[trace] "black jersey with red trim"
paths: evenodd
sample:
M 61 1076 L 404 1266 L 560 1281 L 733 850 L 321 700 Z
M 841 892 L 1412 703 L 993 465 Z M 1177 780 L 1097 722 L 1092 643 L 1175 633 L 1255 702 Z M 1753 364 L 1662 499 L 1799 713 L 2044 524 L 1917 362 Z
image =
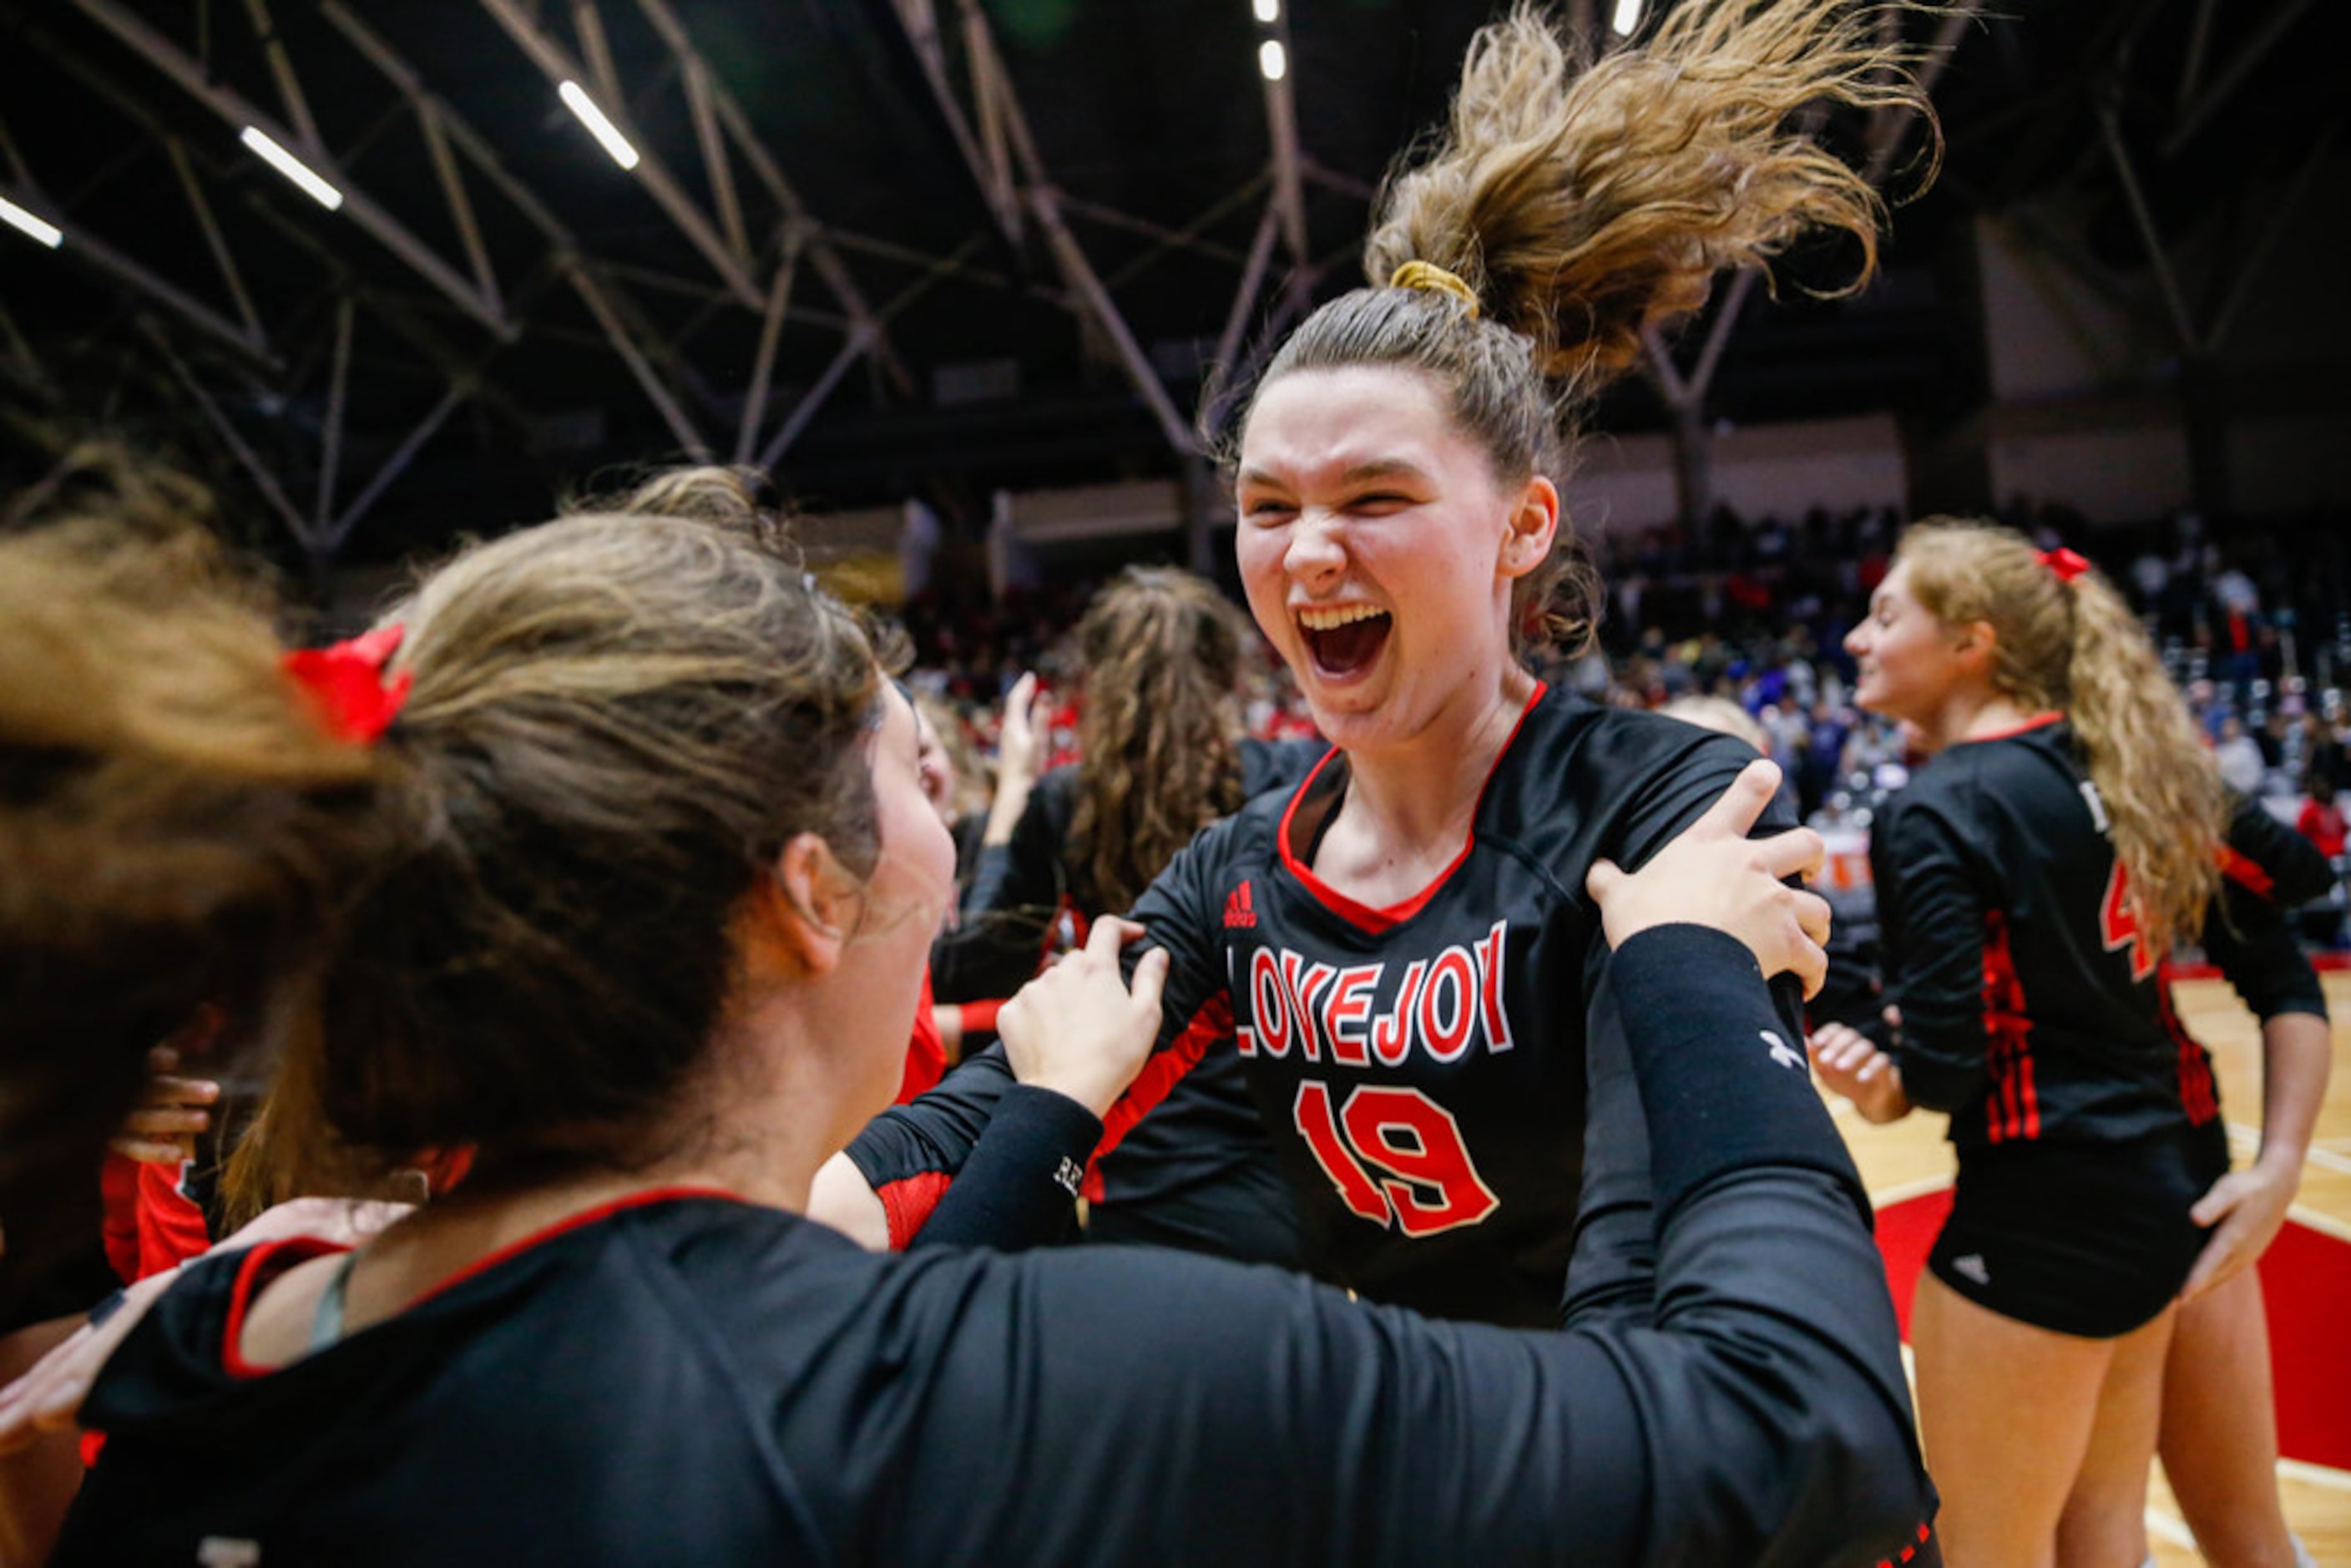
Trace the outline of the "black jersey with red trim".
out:
M 1873 825 L 1871 852 L 1889 998 L 1902 1011 L 1895 1055 L 1912 1102 L 1951 1113 L 1950 1138 L 1963 1152 L 2033 1140 L 2120 1141 L 2209 1123 L 2219 1111 L 2210 1059 L 2171 1009 L 2168 959 L 2142 936 L 2130 907 L 2126 874 L 2107 835 L 2105 813 L 2062 716 L 2047 715 L 2011 733 L 1949 746 L 1885 804 Z M 2315 977 L 2294 947 L 2279 912 L 2324 890 L 2330 873 L 2322 857 L 2249 802 L 2235 810 L 2226 850 L 2224 895 L 2208 917 L 2204 940 L 2211 956 L 2261 1016 L 2325 1009 Z
M 1088 1239 L 1174 1246 L 1251 1261 L 1299 1266 L 1300 1237 L 1290 1193 L 1234 1061 L 1228 1056 L 1207 1059 L 1172 1089 L 1146 1120 L 1100 1162 L 1089 1188 Z M 1080 774 L 1067 765 L 1040 778 L 1007 845 L 985 850 L 955 944 L 963 951 L 964 985 L 989 995 L 1008 995 L 1032 975 L 1064 908 L 1082 923 L 1105 913 L 1074 831 Z M 1238 745 L 1244 800 L 1296 785 L 1329 748 L 1320 740 L 1271 741 L 1245 737 Z M 1001 1054 L 974 1063 L 975 1072 L 1001 1068 Z
M 1807 1078 L 1771 1061 L 1754 1038 L 1774 1017 L 1742 947 L 1718 933 L 1679 926 L 1632 938 L 1619 971 L 1677 994 L 1624 1032 L 1620 1073 L 1656 1151 L 1660 1294 L 1655 1317 L 1520 1333 L 1373 1307 L 1294 1275 L 1141 1248 L 869 1254 L 820 1224 L 719 1196 L 647 1193 L 575 1218 L 473 1267 L 407 1309 L 275 1372 L 246 1367 L 234 1354 L 246 1306 L 272 1270 L 325 1247 L 289 1242 L 193 1264 L 107 1366 L 83 1409 L 110 1437 L 70 1517 L 55 1563 L 732 1563 L 1117 1564 L 1742 1563 L 1799 1568 L 1936 1560 L 1894 1322 L 1859 1189 Z M 1723 977 L 1712 988 L 1671 986 L 1697 973 Z
M 1584 1192 L 1585 1044 L 1608 956 L 1583 878 L 1601 857 L 1635 868 L 1713 803 L 1755 753 L 1739 741 L 1655 715 L 1600 707 L 1566 693 L 1537 691 L 1486 782 L 1460 856 L 1415 899 L 1390 910 L 1369 910 L 1323 884 L 1311 870 L 1313 837 L 1344 795 L 1347 759 L 1335 751 L 1291 793 L 1262 798 L 1202 833 L 1145 893 L 1133 914 L 1172 955 L 1160 1051 L 1105 1122 L 1111 1149 L 1198 1063 L 1242 1078 L 1296 1197 L 1307 1267 L 1366 1296 L 1444 1316 L 1528 1324 L 1554 1320 L 1577 1235 L 1580 1201 L 1614 1218 L 1608 1235 L 1585 1244 L 1631 1281 L 1644 1268 L 1645 1192 Z M 1002 1082 L 975 1074 L 884 1117 L 859 1138 L 851 1155 L 890 1207 L 893 1187 L 935 1193 L 987 1118 L 971 1102 Z M 1181 1173 L 1202 1155 L 1172 1137 L 1153 1147 L 1143 1169 Z M 1794 988 L 1783 986 L 1782 1048 L 1801 1052 Z M 1100 1190 L 1116 1201 L 1122 1160 L 1099 1162 Z M 904 1202 L 892 1207 L 899 1239 L 921 1215 Z M 1776 805 L 1758 831 L 1790 825 Z
M 1038 779 L 1007 843 L 982 848 L 972 883 L 961 900 L 959 927 L 935 948 L 934 968 L 941 968 L 943 954 L 952 950 L 955 979 L 940 988 L 943 1000 L 1008 998 L 1032 976 L 1055 938 L 1055 921 L 1066 912 L 1075 915 L 1081 939 L 1084 922 L 1111 912 L 1092 879 L 1089 850 L 1075 835 L 1081 770 L 1071 763 L 1050 769 Z M 1294 785 L 1321 758 L 1328 745 L 1310 740 L 1270 741 L 1249 736 L 1236 745 L 1240 769 L 1240 800 Z

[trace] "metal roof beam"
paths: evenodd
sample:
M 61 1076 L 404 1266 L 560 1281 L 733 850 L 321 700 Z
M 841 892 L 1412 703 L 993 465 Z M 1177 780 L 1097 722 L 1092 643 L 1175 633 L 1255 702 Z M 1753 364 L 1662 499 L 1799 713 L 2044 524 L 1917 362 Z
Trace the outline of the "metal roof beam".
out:
M 57 226 L 65 237 L 59 252 L 84 258 L 224 343 L 257 361 L 273 365 L 278 363 L 266 339 L 228 319 L 110 244 L 69 216 L 53 209 L 28 190 L 0 183 L 0 196 Z
M 318 163 L 319 175 L 338 186 L 350 218 L 446 297 L 503 340 L 512 341 L 518 329 L 493 300 L 486 298 L 338 168 L 331 155 L 315 141 L 299 137 L 216 81 L 203 63 L 190 57 L 115 0 L 73 0 L 77 6 L 233 127 L 253 127 Z
M 933 97 L 1002 236 L 1017 255 L 1023 247 L 1023 214 L 1010 164 L 982 146 L 953 88 L 933 0 L 890 0 L 932 91 Z M 985 98 L 978 85 L 980 56 L 973 54 L 970 62 L 976 98 Z M 995 134 L 1001 138 L 1004 129 L 1001 113 L 991 109 Z M 966 18 L 967 40 L 975 35 L 970 17 Z M 979 36 L 984 37 L 984 19 L 980 22 Z
M 753 377 L 745 403 L 733 460 L 738 465 L 747 464 L 752 457 L 766 405 L 777 347 L 793 285 L 800 248 L 796 237 L 788 246 L 770 288 L 755 360 Z
M 612 304 L 605 298 L 596 280 L 579 258 L 569 258 L 564 267 L 570 283 L 603 330 L 611 346 L 670 428 L 681 447 L 700 462 L 711 461 L 713 451 L 627 329 Z
M 146 336 L 162 356 L 172 373 L 194 401 L 271 507 L 277 511 L 306 552 L 319 553 L 319 537 L 288 498 L 274 474 L 266 467 L 211 393 L 201 384 L 162 331 L 151 322 L 141 322 Z
M 863 328 L 854 328 L 827 367 L 759 455 L 757 466 L 772 470 L 855 362 L 872 349 L 876 339 Z
M 982 106 L 1003 161 L 976 140 L 949 82 L 931 0 L 890 0 L 933 93 L 1007 241 L 1019 248 L 1020 213 L 1004 211 L 1005 197 L 1014 195 L 1042 233 L 1080 319 L 1096 329 L 1178 455 L 1192 455 L 1200 445 L 1189 424 L 1182 418 L 1101 277 L 1071 233 L 987 24 L 976 0 L 959 0 L 974 100 Z
M 764 308 L 764 295 L 751 277 L 746 261 L 732 251 L 708 218 L 667 168 L 616 98 L 599 105 L 636 150 L 640 161 L 631 173 L 706 260 L 737 301 L 754 311 Z M 577 82 L 589 76 L 580 63 L 543 31 L 517 0 L 479 0 L 481 4 L 553 85 L 567 80 Z
M 839 252 L 814 218 L 716 72 L 709 65 L 665 0 L 636 0 L 640 9 L 688 73 L 689 92 L 697 81 L 707 95 L 709 110 L 783 214 L 787 235 L 799 235 L 806 246 L 810 264 L 852 326 L 872 333 L 875 357 L 902 393 L 913 391 L 914 379 L 893 349 L 883 324 L 860 289 Z
M 254 31 L 260 44 L 292 127 L 303 145 L 314 149 L 324 145 L 310 111 L 306 96 L 267 8 L 267 0 L 246 0 L 246 11 Z
M 347 407 L 347 392 L 355 319 L 355 303 L 347 294 L 338 300 L 328 410 L 324 424 L 314 527 L 323 536 L 330 532 L 333 525 L 332 503 L 339 472 Z
M 1124 371 L 1161 426 L 1171 446 L 1179 454 L 1189 455 L 1199 449 L 1196 434 L 1176 409 L 1140 345 L 1061 215 L 1053 191 L 1040 185 L 1029 191 L 1030 208 L 1051 247 L 1057 262 L 1075 294 L 1087 305 L 1097 326 L 1107 335 Z
M 405 473 L 425 444 L 437 433 L 449 416 L 471 396 L 474 389 L 465 382 L 454 381 L 436 404 L 409 434 L 324 535 L 322 556 L 329 557 L 345 543 L 357 524 L 393 482 Z
M 199 183 L 184 146 L 177 138 L 166 138 L 164 147 L 191 208 L 198 221 L 216 267 L 237 308 L 247 332 L 254 341 L 266 344 L 268 337 L 262 327 L 238 267 Z
M 1280 227 L 1279 212 L 1275 204 L 1269 203 L 1261 218 L 1245 264 L 1243 273 L 1218 340 L 1214 365 L 1228 373 L 1239 350 L 1250 310 L 1259 292 Z
M 2258 32 L 2246 41 L 2196 102 L 2182 114 L 2179 122 L 2160 146 L 2161 155 L 2168 159 L 2174 156 L 2196 135 L 2207 120 L 2234 94 L 2262 58 L 2273 49 L 2313 5 L 2313 0 L 2285 0 L 2268 15 Z
M 498 285 L 469 195 L 451 149 L 449 134 L 439 109 L 426 103 L 413 106 L 448 212 L 458 231 L 477 286 L 483 296 L 504 309 Z
M 1274 204 L 1295 277 L 1311 265 L 1303 201 L 1302 158 L 1301 151 L 1291 70 L 1285 67 L 1278 78 L 1260 74 L 1271 152 Z M 1287 60 L 1290 54 L 1286 9 L 1269 35 L 1269 41 L 1278 42 Z

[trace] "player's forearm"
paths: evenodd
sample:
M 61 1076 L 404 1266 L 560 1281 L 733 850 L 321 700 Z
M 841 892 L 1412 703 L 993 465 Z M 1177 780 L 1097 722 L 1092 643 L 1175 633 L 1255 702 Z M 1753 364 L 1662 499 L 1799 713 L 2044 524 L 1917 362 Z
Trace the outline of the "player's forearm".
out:
M 1655 998 L 1670 973 L 1685 977 L 1679 992 L 1627 1018 L 1626 1040 L 1646 1118 L 1659 1221 L 1656 1332 L 1633 1344 L 1625 1364 L 1645 1394 L 1643 1424 L 1656 1448 L 1653 1526 L 1691 1532 L 1660 1555 L 1680 1561 L 1750 1560 L 1770 1541 L 1787 1561 L 1830 1560 L 1857 1539 L 1889 1542 L 1921 1524 L 1928 1500 L 1913 1441 L 1896 1327 L 1856 1173 L 1813 1088 L 1800 1044 L 1782 1039 L 1750 960 L 1718 934 L 1684 932 L 1645 933 L 1616 954 L 1616 982 Z M 1713 1456 L 1702 1478 L 1675 1459 L 1700 1446 Z M 1802 1542 L 1781 1534 L 1790 1528 L 1827 1532 Z M 1751 1423 L 1722 1420 L 1732 1406 L 1752 1413 Z M 1784 1467 L 1779 1458 L 1801 1449 L 1806 1462 Z
M 992 800 L 982 839 L 983 846 L 1008 845 L 1032 794 L 1036 780 L 1032 773 L 1021 770 L 1007 772 L 1001 776 Z
M 2298 1170 L 2308 1150 L 2331 1072 L 2332 1040 L 2327 1019 L 2306 1013 L 2281 1013 L 2262 1024 L 2263 1062 L 2263 1113 L 2260 1159 L 2263 1164 Z

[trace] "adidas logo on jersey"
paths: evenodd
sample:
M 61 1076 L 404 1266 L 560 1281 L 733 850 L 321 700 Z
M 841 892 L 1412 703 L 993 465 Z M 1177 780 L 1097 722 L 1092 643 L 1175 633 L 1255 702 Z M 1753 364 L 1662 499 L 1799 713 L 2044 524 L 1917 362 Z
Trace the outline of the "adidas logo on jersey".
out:
M 1251 882 L 1244 880 L 1228 894 L 1223 912 L 1223 925 L 1227 928 L 1253 928 L 1257 925 Z
M 1990 1272 L 1984 1259 L 1979 1254 L 1969 1254 L 1953 1260 L 1950 1266 L 1953 1272 L 1959 1274 L 1980 1285 L 1989 1285 Z

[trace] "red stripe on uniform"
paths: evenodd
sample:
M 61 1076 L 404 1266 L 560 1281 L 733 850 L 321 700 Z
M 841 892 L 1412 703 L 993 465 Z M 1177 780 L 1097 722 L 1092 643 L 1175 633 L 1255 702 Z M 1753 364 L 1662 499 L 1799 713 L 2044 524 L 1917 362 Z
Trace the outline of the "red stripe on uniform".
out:
M 1090 1161 L 1081 1191 L 1090 1202 L 1101 1200 L 1102 1193 L 1099 1167 L 1101 1159 L 1114 1149 L 1127 1133 L 1163 1101 L 1179 1081 L 1197 1064 L 1213 1040 L 1232 1037 L 1232 1013 L 1228 991 L 1217 991 L 1204 1003 L 1177 1038 L 1153 1056 L 1123 1095 L 1104 1114 L 1104 1132 Z
M 1319 902 L 1367 934 L 1381 935 L 1422 911 L 1468 858 L 1477 841 L 1475 822 L 1481 814 L 1485 796 L 1522 726 L 1548 692 L 1547 685 L 1539 681 L 1527 699 L 1481 785 L 1471 831 L 1454 859 L 1416 894 L 1402 902 L 1377 908 L 1362 904 L 1326 883 L 1293 853 L 1293 824 L 1300 804 L 1309 796 L 1322 769 L 1339 753 L 1335 747 L 1322 758 L 1293 790 L 1278 827 L 1277 842 L 1284 866 Z
M 903 1251 L 929 1218 L 951 1185 L 952 1176 L 944 1172 L 926 1172 L 884 1183 L 875 1191 L 885 1210 L 890 1249 Z
M 2218 852 L 2223 874 L 2264 899 L 2273 899 L 2274 881 L 2261 865 L 2224 843 Z
M 2184 1028 L 2172 1004 L 2172 988 L 2176 977 L 2168 960 L 2158 967 L 2157 995 L 2159 1018 L 2177 1051 L 2177 1066 L 2181 1105 L 2191 1125 L 2201 1126 L 2217 1117 L 2219 1111 L 2209 1053 Z
M 1993 1143 L 2039 1137 L 2041 1126 L 2030 1039 L 2032 1025 L 2021 980 L 2016 969 L 2004 915 L 1996 909 L 1987 911 L 1982 975 L 1984 1022 L 1987 1039 L 1987 1063 L 1991 1078 L 1991 1092 L 1987 1100 L 1987 1137 Z

